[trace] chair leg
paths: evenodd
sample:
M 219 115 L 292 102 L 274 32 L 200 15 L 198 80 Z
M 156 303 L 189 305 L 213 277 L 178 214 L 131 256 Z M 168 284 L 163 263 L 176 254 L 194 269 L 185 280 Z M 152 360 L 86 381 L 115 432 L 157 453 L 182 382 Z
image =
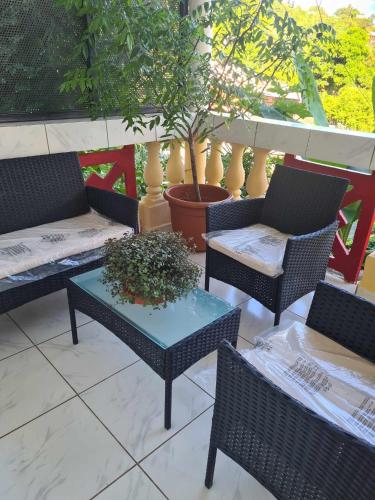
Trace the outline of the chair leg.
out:
M 209 291 L 209 282 L 210 278 L 206 269 L 205 276 L 205 290 L 208 291 Z
M 274 324 L 274 326 L 278 326 L 280 322 L 281 313 L 279 311 L 275 313 Z
M 205 481 L 205 485 L 209 490 L 212 486 L 216 460 L 217 450 L 217 448 L 215 447 L 210 446 L 208 456 L 207 466 L 206 473 Z

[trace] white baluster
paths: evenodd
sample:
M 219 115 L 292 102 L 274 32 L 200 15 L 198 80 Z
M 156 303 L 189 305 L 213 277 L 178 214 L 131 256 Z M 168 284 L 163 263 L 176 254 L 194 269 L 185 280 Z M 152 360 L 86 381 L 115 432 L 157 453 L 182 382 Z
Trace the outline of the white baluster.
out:
M 207 139 L 202 143 L 195 143 L 194 149 L 195 153 L 196 164 L 197 176 L 199 184 L 205 184 L 206 157 L 207 159 Z M 185 142 L 185 160 L 184 183 L 191 184 L 193 181 L 191 167 L 190 151 L 189 146 L 187 142 Z
M 183 162 L 181 154 L 181 149 L 182 149 L 180 141 L 176 140 L 172 140 L 170 143 L 170 156 L 168 160 L 167 167 L 167 174 L 168 186 L 173 186 L 179 184 L 183 181 L 184 173 L 184 169 Z
M 161 185 L 163 181 L 163 172 L 160 160 L 160 142 L 151 142 L 147 144 L 148 155 L 146 166 L 144 170 L 144 179 L 147 186 L 146 190 L 147 194 L 143 196 L 141 201 L 143 205 L 150 206 L 163 200 Z
M 245 174 L 243 166 L 243 154 L 245 149 L 244 145 L 234 143 L 230 146 L 232 146 L 232 155 L 228 169 L 226 173 L 225 181 L 227 189 L 232 195 L 235 200 L 241 198 L 241 189 L 244 183 L 245 179 Z
M 151 142 L 147 144 L 148 155 L 147 162 L 144 172 L 144 179 L 147 186 L 146 190 L 147 194 L 142 197 L 139 205 L 140 223 L 142 231 L 147 231 L 155 229 L 168 229 L 170 225 L 170 213 L 168 204 L 162 194 L 163 171 L 160 160 L 160 142 Z
M 270 150 L 258 148 L 254 148 L 254 162 L 252 166 L 251 170 L 246 182 L 246 188 L 249 198 L 256 198 L 264 196 L 268 188 L 268 182 L 266 174 L 266 163 L 267 157 L 270 152 Z
M 207 183 L 216 186 L 220 186 L 220 181 L 222 180 L 224 173 L 222 158 L 222 142 L 211 142 L 211 152 L 210 156 L 207 161 L 206 170 L 206 175 Z

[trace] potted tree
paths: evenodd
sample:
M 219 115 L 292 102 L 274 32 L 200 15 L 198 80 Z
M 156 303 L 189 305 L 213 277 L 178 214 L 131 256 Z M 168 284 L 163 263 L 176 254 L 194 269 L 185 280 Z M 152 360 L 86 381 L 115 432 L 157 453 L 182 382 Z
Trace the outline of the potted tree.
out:
M 179 233 L 159 232 L 149 232 L 144 234 L 126 235 L 120 239 L 109 239 L 105 245 L 105 263 L 103 277 L 103 281 L 107 286 L 112 295 L 117 298 L 120 302 L 146 305 L 151 305 L 157 308 L 170 302 L 175 302 L 180 298 L 187 295 L 193 288 L 197 287 L 201 273 L 200 267 L 189 259 L 190 249 L 185 241 Z
M 205 207 L 210 204 L 230 199 L 229 193 L 220 187 L 199 185 L 197 173 L 196 144 L 202 144 L 219 128 L 238 118 L 260 113 L 266 88 L 274 81 L 276 73 L 291 64 L 296 56 L 309 47 L 311 56 L 331 34 L 331 28 L 321 23 L 312 28 L 301 28 L 288 14 L 287 10 L 276 0 L 231 0 L 207 1 L 193 10 L 189 8 L 183 15 L 166 0 L 113 0 L 106 2 L 91 0 L 58 0 L 67 7 L 76 9 L 77 14 L 87 18 L 87 28 L 77 49 L 89 62 L 88 67 L 70 70 L 63 86 L 64 91 L 80 91 L 82 103 L 90 109 L 93 118 L 118 112 L 123 116 L 125 127 L 137 132 L 163 126 L 165 140 L 176 139 L 185 142 L 190 152 L 192 184 L 170 187 L 164 195 L 170 204 L 174 229 L 181 230 L 186 237 L 193 237 L 202 246 L 200 235 L 205 229 Z M 212 112 L 221 115 L 222 119 L 213 121 Z M 152 106 L 152 112 L 145 114 L 146 108 Z

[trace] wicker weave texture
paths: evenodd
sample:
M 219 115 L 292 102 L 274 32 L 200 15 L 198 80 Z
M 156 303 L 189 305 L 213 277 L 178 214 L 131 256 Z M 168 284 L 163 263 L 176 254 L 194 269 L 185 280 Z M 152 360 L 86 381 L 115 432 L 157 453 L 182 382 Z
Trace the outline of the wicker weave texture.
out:
M 369 500 L 375 498 L 375 447 L 353 436 L 318 416 L 282 391 L 268 380 L 235 351 L 228 343 L 224 343 L 219 349 L 216 397 L 211 436 L 210 457 L 207 470 L 206 485 L 211 486 L 214 468 L 215 449 L 219 449 L 238 463 L 259 481 L 279 499 L 286 500 Z
M 317 283 L 325 278 L 325 276 L 332 247 L 338 225 L 338 223 L 334 222 L 323 229 L 314 233 L 306 235 L 293 237 L 288 240 L 283 263 L 284 274 L 282 276 L 279 290 L 280 300 L 280 309 L 284 310 L 296 300 L 311 291 L 315 290 Z
M 260 302 L 275 314 L 275 324 L 279 323 L 279 314 L 295 301 L 316 288 L 317 283 L 324 278 L 337 227 L 336 216 L 347 187 L 347 180 L 308 172 L 281 166 L 277 166 L 265 199 L 244 200 L 216 205 L 207 208 L 207 232 L 217 230 L 236 229 L 261 222 L 284 232 L 294 234 L 288 241 L 284 257 L 283 266 L 284 273 L 279 277 L 271 278 L 240 263 L 208 247 L 206 257 L 206 288 L 208 289 L 210 276 L 242 290 Z M 310 190 L 314 197 L 309 196 Z M 302 207 L 305 199 L 306 206 Z
M 326 283 L 319 283 L 309 313 L 306 324 L 361 356 L 366 358 L 375 363 L 375 305 L 363 299 Z
M 69 304 L 71 308 L 76 309 L 89 316 L 100 323 L 113 333 L 131 348 L 137 354 L 161 377 L 165 379 L 165 351 L 157 347 L 155 343 L 142 334 L 135 328 L 124 320 L 110 309 L 100 302 L 96 300 L 73 283 L 69 281 L 68 288 Z
M 260 302 L 272 312 L 276 312 L 277 300 L 277 293 L 280 279 L 274 279 L 259 272 L 215 250 L 208 247 L 206 254 L 206 272 L 210 277 L 215 278 L 231 285 L 243 291 Z
M 92 187 L 86 187 L 87 198 L 90 206 L 100 213 L 118 222 L 133 228 L 136 233 L 138 233 L 138 201 L 125 195 Z
M 78 274 L 92 270 L 103 265 L 103 258 L 101 258 L 83 265 L 75 267 L 68 270 L 51 275 L 38 280 L 27 282 L 22 285 L 0 293 L 0 315 L 10 310 L 36 299 L 62 289 L 66 288 L 68 279 Z
M 90 206 L 109 218 L 131 227 L 138 233 L 138 202 L 124 195 L 91 187 L 85 188 L 77 155 L 73 153 L 61 154 L 6 160 L 0 160 L 0 234 L 15 231 L 19 229 L 79 215 L 88 211 Z M 0 314 L 38 298 L 66 287 L 68 278 L 103 265 L 103 259 L 100 258 L 92 262 L 53 274 L 37 280 L 27 281 L 23 284 L 0 293 Z M 49 264 L 46 264 L 47 272 Z
M 216 349 L 222 340 L 227 340 L 233 344 L 237 341 L 240 318 L 240 310 L 237 308 L 167 349 L 162 348 L 130 324 L 109 307 L 101 303 L 78 286 L 71 282 L 68 287 L 70 306 L 83 312 L 102 324 L 117 336 L 137 354 L 160 376 L 164 379 L 174 379 L 199 360 Z
M 88 315 L 106 327 L 125 343 L 149 365 L 165 382 L 164 419 L 164 425 L 166 429 L 170 429 L 171 425 L 172 397 L 172 384 L 174 379 L 199 360 L 217 348 L 221 341 L 227 340 L 236 346 L 237 340 L 241 310 L 236 308 L 205 327 L 188 336 L 176 344 L 166 349 L 160 346 L 134 327 L 124 318 L 118 315 L 111 307 L 104 304 L 72 282 L 68 282 L 68 291 L 69 305 L 72 328 L 72 336 L 74 344 L 78 342 L 75 314 L 76 309 Z
M 58 154 L 0 160 L 0 235 L 22 229 L 77 216 L 89 211 L 89 207 L 82 175 L 77 155 L 73 153 Z
M 260 220 L 264 199 L 261 199 L 232 201 L 218 204 L 214 204 L 206 208 L 206 228 L 207 232 L 210 232 L 218 230 L 229 230 L 238 229 L 258 223 Z
M 335 219 L 348 185 L 348 180 L 336 177 L 324 175 L 279 165 L 275 169 L 265 199 L 260 222 L 275 228 L 286 234 L 301 235 L 315 232 L 331 224 Z

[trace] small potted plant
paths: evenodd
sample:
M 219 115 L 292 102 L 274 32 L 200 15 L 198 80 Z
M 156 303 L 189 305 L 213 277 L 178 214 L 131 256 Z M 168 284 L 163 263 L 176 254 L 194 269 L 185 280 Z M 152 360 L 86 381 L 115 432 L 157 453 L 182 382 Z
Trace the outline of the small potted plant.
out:
M 174 233 L 153 231 L 148 233 L 133 235 L 126 235 L 120 239 L 109 239 L 105 245 L 105 263 L 103 280 L 114 297 L 118 298 L 119 302 L 147 305 L 151 305 L 157 308 L 170 302 L 175 302 L 186 295 L 197 286 L 201 273 L 200 267 L 188 258 L 191 250 L 180 234 Z

